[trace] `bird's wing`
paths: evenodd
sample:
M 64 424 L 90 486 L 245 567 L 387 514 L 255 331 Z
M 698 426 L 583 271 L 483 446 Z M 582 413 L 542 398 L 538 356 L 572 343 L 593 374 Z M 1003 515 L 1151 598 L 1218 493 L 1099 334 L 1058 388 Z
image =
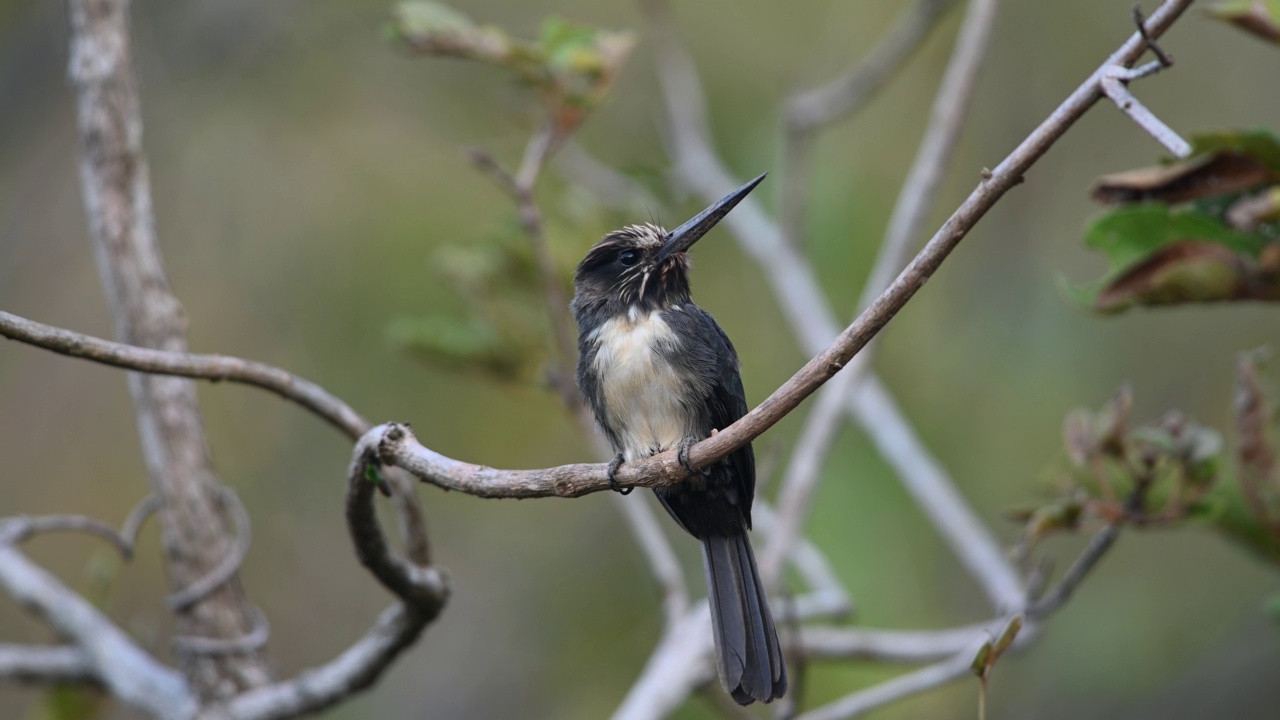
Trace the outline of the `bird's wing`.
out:
M 722 430 L 735 422 L 748 411 L 744 388 L 741 381 L 738 356 L 730 340 L 713 318 L 705 311 L 691 303 L 683 306 L 680 311 L 666 314 L 667 321 L 674 325 L 687 324 L 683 331 L 695 334 L 706 341 L 707 352 L 690 352 L 690 348 L 681 348 L 684 362 L 692 365 L 707 389 L 704 420 L 705 427 L 700 428 L 704 438 L 710 435 L 711 429 Z M 754 454 L 751 445 L 747 444 L 723 460 L 736 481 L 740 496 L 740 507 L 750 528 L 750 509 L 754 495 L 755 479 Z

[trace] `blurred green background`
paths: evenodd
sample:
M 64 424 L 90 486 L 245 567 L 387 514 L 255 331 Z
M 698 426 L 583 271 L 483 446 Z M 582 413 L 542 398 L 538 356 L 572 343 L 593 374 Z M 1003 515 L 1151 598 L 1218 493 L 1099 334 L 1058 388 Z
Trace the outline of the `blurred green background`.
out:
M 386 329 L 394 318 L 467 309 L 430 265 L 433 247 L 488 241 L 513 229 L 513 207 L 459 152 L 479 144 L 512 166 L 538 116 L 529 95 L 494 68 L 404 56 L 383 38 L 390 4 L 329 0 L 137 2 L 132 10 L 159 233 L 175 289 L 189 311 L 191 348 L 264 360 L 319 382 L 375 421 L 411 421 L 424 444 L 451 456 L 501 467 L 534 467 L 592 459 L 589 445 L 544 389 L 426 366 L 392 347 Z M 1104 266 L 1079 243 L 1093 176 L 1153 162 L 1161 149 L 1110 106 L 1092 111 L 973 232 L 953 258 L 889 328 L 877 365 L 926 442 L 1005 542 L 1018 535 L 1001 510 L 1041 496 L 1037 477 L 1060 453 L 1060 420 L 1074 405 L 1098 406 L 1120 383 L 1133 382 L 1140 421 L 1177 407 L 1217 427 L 1228 423 L 1235 352 L 1280 339 L 1275 308 L 1249 306 L 1180 309 L 1096 319 L 1067 304 L 1056 287 L 1059 276 L 1087 281 Z M 437 560 L 453 574 L 454 596 L 444 615 L 372 691 L 330 713 L 329 717 L 599 718 L 616 706 L 658 638 L 659 595 L 608 497 L 514 503 L 481 500 L 422 487 Z M 1266 618 L 1265 599 L 1280 590 L 1275 571 L 1206 531 L 1130 532 L 1031 649 L 997 667 L 988 701 L 990 718 L 1265 718 L 1280 708 L 1280 630 Z M 328 659 L 362 632 L 390 598 L 354 561 L 340 511 L 349 442 L 312 417 L 258 390 L 202 384 L 200 391 L 217 470 L 245 501 L 254 523 L 254 545 L 242 577 L 272 621 L 271 650 L 282 676 Z M 79 190 L 72 96 L 65 83 L 66 23 L 61 3 L 9 0 L 0 4 L 0 309 L 104 337 L 112 332 L 87 240 Z M 76 512 L 118 522 L 147 490 L 122 373 L 6 342 L 0 346 L 0 514 Z M 831 77 L 875 43 L 903 2 L 678 2 L 676 20 L 706 78 L 718 146 L 740 178 L 776 166 L 778 101 L 793 90 Z M 843 430 L 810 527 L 859 604 L 855 622 L 876 627 L 937 627 L 984 618 L 985 601 L 860 433 Z M 914 149 L 961 14 L 953 10 L 904 72 L 866 111 L 821 138 L 807 246 L 837 307 L 850 312 Z M 1130 32 L 1129 5 L 1106 0 L 1005 4 L 965 135 L 931 229 L 1005 153 L 1054 108 Z M 1193 13 L 1165 37 L 1178 66 L 1137 86 L 1142 100 L 1179 131 L 1280 124 L 1280 52 Z M 804 361 L 755 268 L 724 232 L 698 248 L 694 291 L 739 346 L 749 399 L 760 401 Z M 593 154 L 662 188 L 661 105 L 643 32 L 635 56 L 580 138 Z M 121 568 L 103 602 L 113 616 L 151 651 L 168 658 L 164 583 L 153 522 L 134 562 Z M 644 29 L 634 3 L 487 0 L 455 4 L 474 18 L 529 37 L 548 14 L 617 29 Z M 593 206 L 590 195 L 550 173 L 540 192 L 556 254 L 566 272 L 605 228 L 633 220 Z M 111 559 L 91 539 L 52 536 L 29 545 L 32 556 L 84 589 Z M 875 718 L 974 718 L 978 684 L 969 681 L 877 711 Z M 805 702 L 816 705 L 901 670 L 848 664 L 807 667 Z M 0 596 L 0 639 L 43 642 L 50 633 Z M 40 692 L 0 687 L 0 718 L 40 717 Z M 804 408 L 759 441 L 757 453 L 788 450 Z M 662 221 L 679 222 L 700 205 L 681 198 L 647 211 Z M 1063 568 L 1083 541 L 1057 538 L 1045 546 Z M 695 588 L 701 585 L 695 543 L 677 539 Z M 713 717 L 709 702 L 696 696 L 677 717 Z M 107 707 L 101 717 L 132 717 Z

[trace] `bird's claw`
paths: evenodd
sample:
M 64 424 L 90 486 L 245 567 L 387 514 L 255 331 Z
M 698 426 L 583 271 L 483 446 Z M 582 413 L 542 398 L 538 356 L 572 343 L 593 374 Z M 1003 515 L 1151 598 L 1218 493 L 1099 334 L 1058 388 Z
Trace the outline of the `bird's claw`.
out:
M 695 438 L 686 438 L 679 444 L 677 455 L 678 462 L 691 474 L 696 474 L 700 471 L 693 467 L 689 458 L 689 453 L 692 446 L 698 442 Z M 707 470 L 702 470 L 702 474 L 707 474 Z
M 621 488 L 618 482 L 616 476 L 618 470 L 624 462 L 624 455 L 618 454 L 609 463 L 607 469 L 607 476 L 610 487 L 613 491 L 625 496 L 631 493 L 634 487 Z

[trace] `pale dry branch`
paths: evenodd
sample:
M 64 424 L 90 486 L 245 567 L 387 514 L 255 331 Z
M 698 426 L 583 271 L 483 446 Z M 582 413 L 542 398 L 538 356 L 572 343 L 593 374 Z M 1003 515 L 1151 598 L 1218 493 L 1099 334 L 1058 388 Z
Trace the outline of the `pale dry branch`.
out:
M 183 720 L 194 715 L 198 702 L 182 675 L 158 662 L 139 647 L 95 607 L 57 579 L 30 561 L 8 542 L 0 542 L 0 585 L 24 607 L 37 614 L 81 653 L 94 678 L 119 700 L 147 712 L 155 718 Z
M 170 287 L 159 245 L 152 205 L 148 162 L 143 146 L 142 112 L 136 73 L 132 62 L 127 0 L 69 0 L 69 78 L 75 90 L 80 153 L 81 187 L 92 246 L 118 339 L 131 345 L 185 353 L 186 314 Z M 162 503 L 160 516 L 166 569 L 171 589 L 180 590 L 198 579 L 227 555 L 230 519 L 218 508 L 219 482 L 210 457 L 195 385 L 186 379 L 131 373 L 127 378 L 144 459 L 153 490 Z M 200 601 L 176 613 L 177 630 L 182 635 L 227 639 L 240 637 L 251 630 L 253 610 L 235 574 Z M 271 680 L 271 667 L 263 652 L 247 652 L 234 655 L 183 654 L 181 667 L 200 697 L 224 697 Z
M 970 663 L 981 645 L 979 640 L 970 648 L 942 661 L 877 684 L 846 696 L 829 704 L 797 716 L 794 720 L 846 720 L 862 715 L 871 710 L 912 695 L 920 693 L 971 675 Z
M 860 297 L 858 312 L 869 306 L 887 287 L 906 259 L 912 241 L 922 231 L 959 137 L 989 43 L 998 4 L 995 0 L 973 0 L 969 5 L 950 60 L 939 87 L 923 139 L 896 202 L 879 254 Z M 778 502 L 780 520 L 778 534 L 765 551 L 761 564 L 766 583 L 774 582 L 792 543 L 805 523 L 821 471 L 837 433 L 846 400 L 870 366 L 875 347 L 874 342 L 863 348 L 820 394 L 801 431 L 800 438 L 785 473 Z
M 623 173 L 598 160 L 589 153 L 576 141 L 571 140 L 565 143 L 557 155 L 555 164 L 558 171 L 568 180 L 592 194 L 605 206 L 621 211 L 654 213 L 664 205 L 649 190 Z
M 316 384 L 270 365 L 228 356 L 212 354 L 196 354 L 148 348 L 106 340 L 36 322 L 0 310 L 0 336 L 68 356 L 144 373 L 170 375 L 213 381 L 228 381 L 259 387 L 298 404 L 332 425 L 355 441 L 368 429 L 371 425 L 348 405 Z
M 1100 85 L 1103 92 L 1128 116 L 1141 128 L 1155 139 L 1177 158 L 1188 158 L 1193 152 L 1192 146 L 1139 101 L 1128 88 L 1127 82 L 1137 76 L 1123 68 L 1115 68 L 1101 78 Z M 1161 68 L 1158 62 L 1154 62 L 1145 67 Z
M 443 609 L 450 593 L 446 575 L 430 565 L 423 516 L 414 496 L 411 502 L 397 499 L 397 505 L 411 507 L 400 515 L 401 531 L 406 540 L 406 557 L 395 553 L 389 545 L 374 512 L 375 480 L 392 484 L 393 498 L 412 491 L 412 484 L 402 482 L 384 467 L 382 475 L 370 475 L 377 472 L 375 433 L 371 433 L 357 441 L 347 479 L 346 514 L 348 527 L 359 561 L 400 601 L 385 610 L 366 634 L 333 659 L 321 666 L 302 671 L 292 679 L 247 691 L 225 702 L 205 709 L 202 720 L 221 720 L 228 717 L 238 720 L 281 720 L 320 712 L 373 685 L 402 652 L 412 646 Z
M 896 73 L 921 46 L 930 32 L 955 2 L 951 0 L 918 0 L 904 10 L 876 46 L 859 62 L 837 78 L 823 85 L 794 94 L 785 104 L 783 146 L 781 153 L 783 168 L 783 183 L 779 190 L 781 201 L 781 225 L 788 242 L 799 244 L 804 236 L 803 220 L 809 196 L 814 144 L 818 130 L 859 111 Z
M 75 646 L 40 646 L 0 644 L 0 683 L 41 685 L 66 684 L 100 685 L 93 667 L 85 653 Z

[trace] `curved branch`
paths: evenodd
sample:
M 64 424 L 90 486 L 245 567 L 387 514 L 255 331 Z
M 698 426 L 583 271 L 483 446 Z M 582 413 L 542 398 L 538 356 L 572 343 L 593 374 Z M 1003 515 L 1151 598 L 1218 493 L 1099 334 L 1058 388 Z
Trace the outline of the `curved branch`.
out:
M 86 654 L 78 648 L 70 646 L 27 646 L 0 644 L 0 683 L 31 684 L 83 684 L 100 685 L 95 669 Z
M 152 349 L 110 341 L 32 321 L 0 310 L 0 336 L 69 356 L 140 372 L 177 376 L 214 381 L 228 381 L 252 385 L 272 392 L 302 406 L 331 424 L 352 439 L 356 439 L 368 429 L 369 423 L 344 402 L 314 383 L 272 366 L 225 355 L 197 354 Z
M 440 614 L 450 594 L 445 574 L 426 564 L 429 556 L 421 512 L 415 499 L 404 498 L 402 505 L 412 509 L 400 515 L 409 555 L 408 559 L 391 550 L 374 512 L 375 483 L 367 476 L 379 463 L 379 448 L 386 425 L 370 431 L 356 443 L 348 473 L 346 504 L 347 525 L 359 560 L 385 588 L 397 596 L 399 602 L 385 610 L 367 633 L 335 658 L 321 666 L 304 671 L 292 679 L 247 691 L 206 713 L 209 720 L 233 717 L 242 720 L 281 720 L 321 711 L 371 686 L 404 650 L 413 645 L 426 627 Z M 395 495 L 405 493 L 405 487 L 394 481 Z

